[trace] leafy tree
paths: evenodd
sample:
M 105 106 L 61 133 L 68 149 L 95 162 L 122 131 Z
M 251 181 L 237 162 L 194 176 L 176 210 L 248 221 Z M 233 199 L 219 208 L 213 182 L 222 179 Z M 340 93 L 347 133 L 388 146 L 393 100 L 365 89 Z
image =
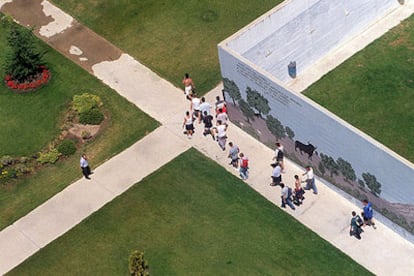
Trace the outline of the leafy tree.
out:
M 147 262 L 144 258 L 144 253 L 143 253 L 136 250 L 130 254 L 129 259 L 129 271 L 131 276 L 144 276 L 149 275 L 149 267 Z
M 365 187 L 365 182 L 362 180 L 358 178 L 358 181 L 357 181 L 360 187 L 363 188 Z
M 290 127 L 286 126 L 285 129 L 285 131 L 288 137 L 292 140 L 293 140 L 295 136 L 294 132 Z
M 318 167 L 319 170 L 322 175 L 323 177 L 326 172 L 325 167 L 324 167 L 322 162 L 319 162 Z
M 239 106 L 241 111 L 246 118 L 248 123 L 249 122 L 250 122 L 249 118 L 250 119 L 254 120 L 255 116 L 255 113 L 252 108 L 251 108 L 247 102 L 242 99 L 240 100 L 239 101 Z
M 247 96 L 247 101 L 250 106 L 256 109 L 259 113 L 259 115 L 263 114 L 267 115 L 270 111 L 270 108 L 268 104 L 268 100 L 264 97 L 258 92 L 254 90 L 253 90 L 249 87 L 248 86 L 246 90 Z
M 339 174 L 339 168 L 338 164 L 336 164 L 335 160 L 331 157 L 321 153 L 320 155 L 321 157 L 321 161 L 324 167 L 330 172 L 330 176 L 333 177 L 334 174 L 337 175 Z
M 232 99 L 233 100 L 233 104 L 236 105 L 236 101 L 239 101 L 241 98 L 240 90 L 234 81 L 227 78 L 223 78 L 223 81 L 224 91 L 228 93 Z
M 33 29 L 23 28 L 14 23 L 11 18 L 6 18 L 3 22 L 8 31 L 7 36 L 7 41 L 9 48 L 6 58 L 4 67 L 6 74 L 11 76 L 12 79 L 21 82 L 23 82 L 29 79 L 39 73 L 41 69 L 40 66 L 44 64 L 43 60 L 42 60 L 44 53 L 37 49 L 35 42 L 35 38 L 32 32 Z
M 345 178 L 346 181 L 354 181 L 356 180 L 356 176 L 355 172 L 350 163 L 345 160 L 341 158 L 338 158 L 336 163 L 337 163 L 338 166 L 340 171 Z
M 276 138 L 280 139 L 285 137 L 285 130 L 283 126 L 279 120 L 270 115 L 267 116 L 266 124 L 271 133 L 275 135 L 276 137 Z
M 363 173 L 362 176 L 363 180 L 364 180 L 366 185 L 376 197 L 377 196 L 381 193 L 381 186 L 382 186 L 377 180 L 375 176 L 369 173 Z

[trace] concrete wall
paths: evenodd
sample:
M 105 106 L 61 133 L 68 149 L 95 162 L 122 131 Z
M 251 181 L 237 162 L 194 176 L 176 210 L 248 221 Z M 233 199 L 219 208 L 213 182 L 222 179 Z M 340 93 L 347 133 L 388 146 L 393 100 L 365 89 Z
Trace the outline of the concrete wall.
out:
M 219 46 L 219 56 L 223 78 L 227 78 L 234 81 L 239 88 L 243 99 L 246 100 L 246 87 L 257 91 L 268 100 L 271 110 L 269 114 L 280 120 L 282 124 L 292 129 L 295 134 L 295 139 L 305 143 L 309 141 L 314 145 L 318 147 L 318 151 L 332 157 L 336 160 L 340 157 L 350 162 L 359 179 L 362 173 L 367 172 L 375 176 L 382 185 L 381 197 L 391 202 L 400 203 L 414 204 L 414 166 L 410 163 L 356 129 L 333 114 L 301 94 L 294 93 L 284 88 L 280 81 L 270 74 L 257 67 L 248 60 L 238 55 L 232 51 Z
M 243 56 L 255 64 L 283 81 L 289 80 L 287 66 L 290 61 L 296 61 L 298 73 L 299 74 L 316 61 L 360 32 L 391 11 L 400 6 L 397 0 L 289 0 L 284 2 L 238 34 L 234 38 L 227 42 L 227 46 Z

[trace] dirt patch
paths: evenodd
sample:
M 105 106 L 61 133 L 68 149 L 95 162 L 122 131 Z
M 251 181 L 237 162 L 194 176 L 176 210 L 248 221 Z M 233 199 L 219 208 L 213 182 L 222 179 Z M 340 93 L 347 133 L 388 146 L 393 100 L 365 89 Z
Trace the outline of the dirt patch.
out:
M 88 138 L 95 137 L 95 135 L 99 132 L 100 128 L 100 125 L 85 125 L 76 123 L 70 128 L 69 128 L 68 132 L 72 135 L 76 137 L 80 140 L 84 140 L 83 134 L 86 132 L 90 133 Z

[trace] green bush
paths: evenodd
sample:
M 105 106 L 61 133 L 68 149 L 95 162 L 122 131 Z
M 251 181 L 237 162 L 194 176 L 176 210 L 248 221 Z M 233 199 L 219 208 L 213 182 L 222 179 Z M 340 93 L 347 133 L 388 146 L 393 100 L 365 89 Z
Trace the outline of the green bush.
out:
M 130 275 L 135 276 L 140 276 L 149 275 L 149 267 L 147 262 L 144 258 L 144 253 L 143 253 L 136 250 L 130 254 L 129 259 L 129 269 Z
M 76 148 L 75 144 L 72 140 L 64 139 L 61 144 L 59 144 L 57 148 L 58 152 L 65 156 L 69 156 L 75 153 L 77 149 Z
M 17 164 L 15 167 L 15 169 L 17 173 L 17 175 L 21 175 L 31 173 L 33 170 L 33 168 L 25 164 Z
M 87 93 L 86 93 L 79 95 L 75 95 L 73 98 L 73 109 L 77 111 L 80 114 L 87 112 L 93 109 L 96 109 L 103 105 L 103 104 L 99 96 Z
M 1 165 L 5 166 L 10 165 L 13 163 L 13 158 L 11 156 L 5 155 L 6 156 L 2 156 L 0 159 L 0 161 Z
M 82 124 L 87 124 L 98 125 L 103 121 L 104 117 L 103 113 L 99 110 L 97 109 L 91 109 L 91 110 L 81 113 L 80 112 L 79 122 Z
M 53 164 L 57 161 L 60 155 L 60 154 L 56 148 L 53 149 L 47 152 L 43 152 L 39 153 L 39 157 L 37 159 L 38 162 L 42 164 L 50 163 Z

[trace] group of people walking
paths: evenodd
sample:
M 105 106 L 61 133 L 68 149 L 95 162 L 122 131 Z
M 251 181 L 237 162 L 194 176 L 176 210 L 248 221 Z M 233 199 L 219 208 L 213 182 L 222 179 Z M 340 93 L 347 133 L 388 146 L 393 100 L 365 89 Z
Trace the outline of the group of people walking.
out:
M 217 141 L 218 146 L 224 151 L 226 150 L 228 121 L 227 108 L 225 101 L 218 96 L 216 97 L 216 101 L 214 105 L 215 114 L 214 118 L 211 113 L 212 105 L 206 101 L 205 97 L 199 98 L 195 90 L 194 82 L 190 77 L 188 73 L 186 73 L 182 82 L 184 86 L 184 94 L 190 102 L 190 107 L 188 111 L 186 111 L 183 122 L 183 128 L 185 128 L 185 133 L 190 140 L 193 136 L 196 122 L 199 124 L 203 123 L 204 127 L 203 134 L 205 136 L 211 136 L 214 141 Z M 240 152 L 239 147 L 231 142 L 228 144 L 230 148 L 228 157 L 231 159 L 230 165 L 240 172 L 240 177 L 244 180 L 248 178 L 248 158 L 244 153 Z M 214 120 L 216 121 L 214 125 Z
M 316 185 L 312 167 L 307 165 L 305 172 L 301 175 L 307 179 L 301 181 L 298 175 L 294 175 L 294 189 L 286 185 L 282 182 L 282 173 L 285 173 L 284 166 L 284 151 L 283 145 L 277 141 L 274 156 L 272 160 L 276 162 L 271 164 L 272 169 L 273 168 L 271 177 L 272 181 L 270 184 L 272 186 L 281 186 L 281 207 L 285 208 L 287 204 L 292 210 L 296 209 L 295 205 L 299 206 L 303 203 L 305 190 L 311 190 L 312 188 L 314 194 L 318 193 Z M 303 188 L 301 183 L 307 183 Z

